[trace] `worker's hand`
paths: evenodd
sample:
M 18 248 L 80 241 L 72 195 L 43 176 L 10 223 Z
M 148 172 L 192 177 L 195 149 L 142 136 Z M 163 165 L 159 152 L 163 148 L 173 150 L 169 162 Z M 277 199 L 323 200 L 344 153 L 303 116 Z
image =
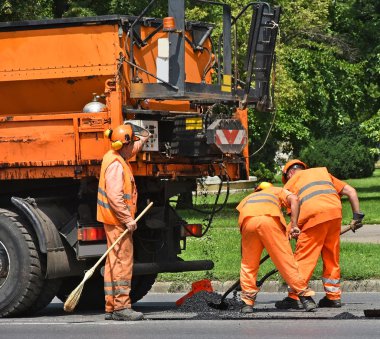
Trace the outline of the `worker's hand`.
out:
M 362 221 L 360 220 L 355 220 L 353 219 L 350 223 L 350 225 L 349 225 L 352 231 L 355 233 L 355 231 L 363 226 Z
M 355 232 L 355 231 L 363 226 L 362 221 L 365 215 L 365 214 L 360 211 L 358 212 L 354 212 L 353 214 L 353 218 L 351 222 L 350 223 L 350 227 L 353 232 Z
M 290 230 L 290 238 L 297 239 L 301 232 L 301 230 L 296 226 L 293 227 L 293 225 Z
M 137 228 L 137 224 L 135 220 L 133 220 L 131 221 L 126 224 L 125 225 L 127 229 L 128 227 L 129 232 L 132 232 L 136 230 Z
M 148 129 L 146 129 L 137 125 L 133 124 L 133 130 L 136 136 L 140 136 L 145 138 L 150 137 L 151 134 Z

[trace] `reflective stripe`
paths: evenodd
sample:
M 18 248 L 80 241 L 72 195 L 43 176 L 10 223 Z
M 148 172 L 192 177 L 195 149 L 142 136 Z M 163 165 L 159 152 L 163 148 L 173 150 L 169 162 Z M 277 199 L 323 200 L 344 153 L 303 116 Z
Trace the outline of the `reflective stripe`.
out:
M 257 193 L 253 195 L 252 198 L 255 198 L 259 196 L 268 196 L 273 198 L 277 200 L 277 197 L 275 195 L 266 193 Z
M 268 202 L 273 204 L 277 206 L 277 208 L 279 204 L 277 201 L 277 203 L 271 200 L 267 199 L 260 199 L 258 200 L 247 200 L 243 207 L 247 204 L 250 203 L 257 203 Z
M 307 195 L 300 200 L 300 206 L 306 201 L 318 195 L 327 194 L 338 194 L 336 190 L 328 189 L 324 190 L 315 191 Z
M 99 187 L 98 190 L 99 193 L 105 197 L 107 197 L 107 196 L 106 192 Z M 131 195 L 129 194 L 124 194 L 123 197 L 123 199 L 131 199 Z
M 327 292 L 338 292 L 340 291 L 340 287 L 330 286 L 324 286 L 324 290 Z
M 129 290 L 125 289 L 117 289 L 115 290 L 104 290 L 105 295 L 111 295 L 124 294 L 128 295 L 129 294 Z
M 259 291 L 242 291 L 241 294 L 241 298 L 249 300 L 255 301 L 257 295 Z
M 104 208 L 109 209 L 110 209 L 110 205 L 109 204 L 102 201 L 98 199 L 97 202 L 98 204 Z
M 306 190 L 311 187 L 321 185 L 329 185 L 333 187 L 334 187 L 333 183 L 329 181 L 314 181 L 304 186 L 299 190 L 298 195 L 300 195 Z
M 98 188 L 98 193 L 99 193 L 104 196 L 107 197 L 107 196 L 106 192 L 99 187 Z
M 125 286 L 130 286 L 130 281 L 115 281 L 113 282 L 104 282 L 104 287 L 108 287 Z
M 322 277 L 323 284 L 324 283 L 334 284 L 338 284 L 340 283 L 340 279 L 331 279 Z

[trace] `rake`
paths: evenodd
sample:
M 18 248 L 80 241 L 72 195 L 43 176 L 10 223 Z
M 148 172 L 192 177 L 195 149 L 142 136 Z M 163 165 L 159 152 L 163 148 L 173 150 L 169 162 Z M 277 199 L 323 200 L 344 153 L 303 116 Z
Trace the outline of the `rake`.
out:
M 91 278 L 94 273 L 96 269 L 103 260 L 119 241 L 128 233 L 128 229 L 126 229 L 115 241 L 99 259 L 94 266 L 89 269 L 85 274 L 83 279 L 80 283 L 70 294 L 64 304 L 64 310 L 67 312 L 72 312 L 76 306 L 79 300 L 83 290 L 85 282 Z M 137 222 L 150 208 L 154 204 L 151 202 L 138 216 L 135 220 Z

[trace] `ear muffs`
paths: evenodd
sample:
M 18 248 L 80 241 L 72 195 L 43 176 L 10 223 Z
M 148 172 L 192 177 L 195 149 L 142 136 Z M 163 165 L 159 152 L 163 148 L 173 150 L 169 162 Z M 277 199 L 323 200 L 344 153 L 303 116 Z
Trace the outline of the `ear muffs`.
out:
M 125 144 L 127 144 L 127 145 L 131 143 L 131 137 L 129 134 L 125 134 L 125 141 L 124 143 L 120 140 L 112 141 L 112 137 L 113 131 L 112 129 L 108 129 L 104 132 L 104 136 L 109 139 L 111 140 L 111 148 L 116 151 L 120 150 L 123 146 Z M 115 138 L 119 138 L 119 140 L 121 136 L 120 134 L 120 130 L 119 132 L 117 128 L 115 134 L 116 132 Z
M 123 143 L 119 140 L 112 142 L 111 143 L 111 148 L 116 151 L 121 149 L 123 147 Z
M 110 129 L 106 129 L 108 130 L 104 131 L 104 136 L 109 139 L 111 138 L 112 134 L 112 130 Z
M 119 140 L 115 141 L 111 141 L 111 148 L 116 151 L 121 149 L 123 147 L 123 143 Z M 108 130 L 104 131 L 104 135 L 106 138 L 111 139 L 113 130 L 109 129 L 106 129 Z

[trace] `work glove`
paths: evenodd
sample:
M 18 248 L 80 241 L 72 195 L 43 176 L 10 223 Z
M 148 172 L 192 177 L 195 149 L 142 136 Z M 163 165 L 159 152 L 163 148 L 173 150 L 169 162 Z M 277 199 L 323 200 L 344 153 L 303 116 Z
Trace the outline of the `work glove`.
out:
M 131 124 L 134 132 L 136 136 L 149 137 L 151 134 L 148 130 L 144 128 L 134 124 Z
M 354 212 L 353 215 L 353 220 L 357 220 L 361 222 L 363 219 L 365 215 L 365 214 L 360 211 L 357 213 Z
M 362 221 L 365 215 L 365 214 L 361 212 L 355 213 L 354 211 L 353 216 L 353 220 L 351 221 L 349 227 L 350 225 L 351 230 L 355 233 L 355 231 L 363 226 Z

